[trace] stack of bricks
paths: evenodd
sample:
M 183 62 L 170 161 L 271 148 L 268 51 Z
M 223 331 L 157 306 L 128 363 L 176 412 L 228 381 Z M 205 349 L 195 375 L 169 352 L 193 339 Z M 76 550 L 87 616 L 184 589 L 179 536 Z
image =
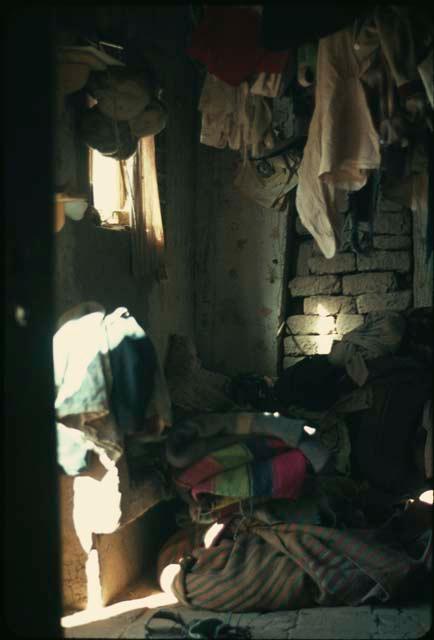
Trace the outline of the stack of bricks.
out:
M 333 341 L 341 339 L 344 334 L 363 324 L 365 316 L 368 312 L 395 311 L 404 311 L 412 306 L 412 223 L 410 211 L 393 202 L 382 200 L 373 224 L 373 247 L 368 255 L 357 255 L 352 252 L 339 252 L 331 260 L 324 257 L 313 239 L 297 217 L 296 226 L 298 251 L 296 273 L 289 283 L 290 297 L 290 314 L 286 323 L 286 336 L 284 340 L 284 368 L 293 365 L 305 356 L 329 352 Z

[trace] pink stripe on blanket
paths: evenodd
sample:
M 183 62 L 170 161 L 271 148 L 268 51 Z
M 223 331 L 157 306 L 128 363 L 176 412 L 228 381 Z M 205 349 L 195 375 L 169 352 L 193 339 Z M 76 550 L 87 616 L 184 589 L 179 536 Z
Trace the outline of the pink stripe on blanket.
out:
M 273 458 L 272 464 L 273 478 L 273 498 L 283 498 L 294 499 L 298 497 L 302 489 L 306 473 L 306 459 L 303 453 L 297 449 L 292 449 Z
M 224 471 L 223 466 L 214 458 L 210 455 L 203 458 L 182 472 L 177 478 L 176 482 L 179 486 L 183 486 L 189 489 Z

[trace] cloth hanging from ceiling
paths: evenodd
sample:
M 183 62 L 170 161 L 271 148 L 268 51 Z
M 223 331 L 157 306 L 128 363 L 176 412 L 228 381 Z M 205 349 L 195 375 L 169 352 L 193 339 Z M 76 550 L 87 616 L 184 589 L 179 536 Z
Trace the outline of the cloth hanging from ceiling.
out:
M 375 129 L 362 85 L 359 78 L 359 66 L 354 54 L 352 31 L 347 29 L 321 40 L 318 49 L 315 96 L 315 109 L 309 128 L 308 137 L 299 171 L 299 180 L 296 198 L 296 207 L 302 223 L 313 236 L 325 257 L 330 258 L 334 256 L 338 245 L 343 223 L 342 213 L 348 208 L 348 192 L 360 190 L 366 183 L 369 171 L 379 167 L 381 160 L 378 134 Z
M 198 107 L 202 114 L 200 143 L 222 149 L 228 146 L 232 149 L 241 151 L 244 155 L 249 151 L 254 155 L 260 155 L 263 150 L 273 146 L 272 122 L 272 112 L 264 97 L 250 93 L 248 82 L 242 82 L 238 87 L 233 87 L 211 74 L 207 74 L 202 90 Z
M 288 51 L 280 52 L 267 51 L 260 46 L 260 30 L 261 16 L 251 7 L 240 7 L 207 5 L 203 18 L 193 33 L 187 53 L 193 58 L 204 64 L 210 73 L 229 85 L 236 87 L 254 75 L 264 72 L 271 74 L 283 74 L 287 67 L 290 55 Z
M 165 241 L 159 194 L 155 153 L 155 136 L 147 136 L 139 140 L 131 176 L 125 166 L 124 170 L 133 194 L 133 204 L 131 214 L 132 240 L 132 265 L 133 275 L 138 278 L 150 278 L 157 281 L 166 280 L 167 276 L 165 261 Z

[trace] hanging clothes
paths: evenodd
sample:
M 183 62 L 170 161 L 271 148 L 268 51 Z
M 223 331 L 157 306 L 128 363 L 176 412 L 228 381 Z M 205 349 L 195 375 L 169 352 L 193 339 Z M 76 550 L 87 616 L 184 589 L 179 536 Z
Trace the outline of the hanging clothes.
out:
M 370 171 L 379 168 L 381 160 L 378 134 L 374 126 L 360 78 L 359 66 L 354 54 L 352 32 L 348 28 L 319 41 L 317 61 L 314 114 L 309 128 L 308 137 L 299 171 L 296 205 L 302 223 L 313 236 L 325 257 L 330 258 L 335 255 L 339 241 L 343 223 L 343 213 L 348 207 L 348 193 L 362 188 L 366 183 Z
M 198 107 L 202 114 L 202 122 L 200 143 L 222 149 L 227 146 L 234 150 L 241 150 L 245 155 L 248 150 L 254 155 L 260 155 L 264 149 L 271 148 L 273 144 L 272 123 L 272 112 L 265 99 L 261 96 L 250 94 L 248 82 L 243 82 L 237 87 L 233 87 L 211 74 L 207 74 L 202 90 Z
M 283 74 L 288 64 L 289 53 L 265 51 L 259 44 L 261 17 L 253 8 L 207 5 L 203 18 L 192 35 L 191 42 L 187 52 L 192 58 L 198 60 L 207 67 L 208 72 L 228 84 L 235 87 L 247 80 L 256 73 L 264 72 L 272 74 Z

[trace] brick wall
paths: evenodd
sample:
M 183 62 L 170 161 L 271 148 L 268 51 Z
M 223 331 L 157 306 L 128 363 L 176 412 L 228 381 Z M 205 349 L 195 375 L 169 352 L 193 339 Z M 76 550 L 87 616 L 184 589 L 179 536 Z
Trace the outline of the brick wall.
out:
M 325 259 L 315 242 L 297 217 L 296 224 L 296 251 L 295 272 L 289 282 L 288 316 L 285 329 L 283 369 L 292 365 L 307 355 L 328 353 L 333 340 L 340 340 L 344 334 L 361 325 L 367 312 L 390 310 L 402 311 L 411 307 L 413 295 L 412 288 L 413 269 L 411 212 L 397 204 L 381 199 L 379 210 L 373 222 L 373 248 L 369 255 L 363 256 L 348 251 L 337 253 L 333 259 Z

